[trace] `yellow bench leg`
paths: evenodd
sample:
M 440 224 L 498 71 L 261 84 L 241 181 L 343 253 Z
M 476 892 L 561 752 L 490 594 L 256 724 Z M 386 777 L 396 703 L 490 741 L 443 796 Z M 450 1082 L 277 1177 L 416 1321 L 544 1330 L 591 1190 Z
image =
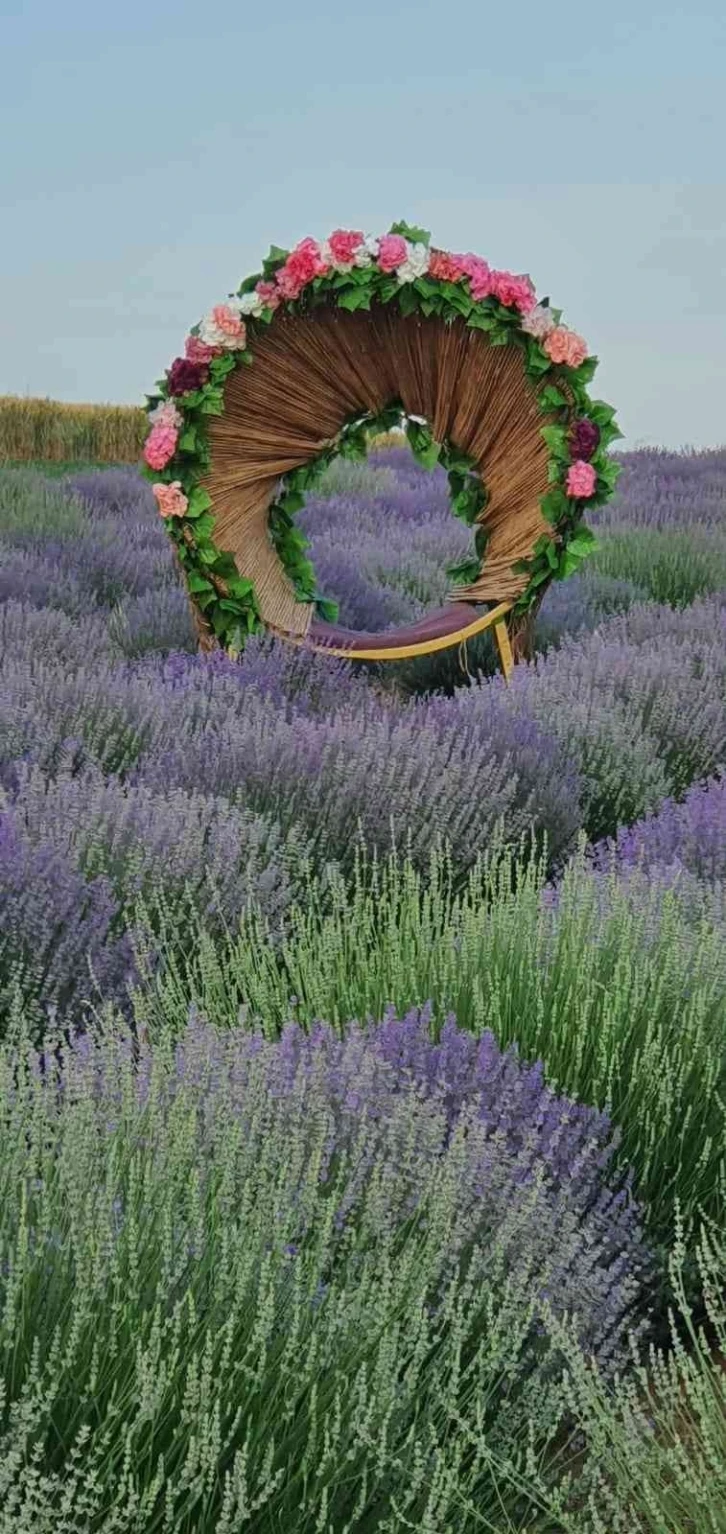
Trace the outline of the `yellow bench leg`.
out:
M 506 681 L 510 678 L 514 667 L 514 662 L 506 618 L 494 624 L 494 636 L 498 652 L 501 668 Z

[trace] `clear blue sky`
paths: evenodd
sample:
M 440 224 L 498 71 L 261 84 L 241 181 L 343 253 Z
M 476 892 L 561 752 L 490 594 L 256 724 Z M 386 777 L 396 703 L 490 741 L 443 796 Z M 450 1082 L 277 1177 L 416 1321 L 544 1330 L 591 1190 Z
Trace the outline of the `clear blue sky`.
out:
M 287 245 L 343 224 L 379 233 L 399 216 L 428 227 L 443 247 L 477 250 L 494 265 L 527 271 L 602 359 L 595 392 L 616 404 L 627 441 L 702 446 L 726 442 L 726 8 L 723 0 L 514 3 L 347 0 L 213 0 L 0 0 L 0 226 L 0 392 L 40 394 L 71 401 L 139 401 L 178 350 L 188 327 L 257 265 L 271 242 Z

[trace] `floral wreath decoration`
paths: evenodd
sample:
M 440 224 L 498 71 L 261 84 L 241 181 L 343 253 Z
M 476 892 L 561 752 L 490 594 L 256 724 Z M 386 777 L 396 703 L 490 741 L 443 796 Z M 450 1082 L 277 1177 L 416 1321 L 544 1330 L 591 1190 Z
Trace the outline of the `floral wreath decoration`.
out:
M 431 248 L 429 232 L 398 222 L 382 238 L 339 228 L 323 243 L 305 237 L 291 252 L 272 245 L 261 271 L 247 278 L 227 301 L 217 304 L 186 337 L 184 355 L 176 358 L 147 400 L 149 431 L 143 450 L 144 472 L 177 550 L 191 596 L 218 641 L 230 650 L 242 650 L 246 636 L 264 629 L 253 582 L 239 573 L 233 556 L 216 547 L 213 502 L 202 482 L 211 467 L 207 431 L 209 418 L 224 413 L 224 382 L 235 369 L 254 364 L 255 335 L 283 309 L 302 314 L 321 302 L 332 302 L 343 311 L 369 310 L 372 303 L 397 305 L 402 315 L 438 316 L 485 332 L 492 346 L 518 345 L 524 355 L 524 367 L 549 422 L 540 429 L 548 450 L 548 489 L 539 506 L 552 531 L 537 541 L 530 557 L 511 567 L 527 581 L 512 610 L 522 616 L 538 602 L 544 582 L 573 574 L 596 545 L 593 533 L 582 523 L 585 512 L 610 500 L 621 468 L 606 450 L 621 435 L 612 406 L 589 397 L 587 388 L 598 365 L 581 336 L 568 328 L 546 298 L 538 301 L 530 277 L 492 269 L 481 257 Z M 372 436 L 403 424 L 414 456 L 427 469 L 439 464 L 447 471 L 452 512 L 475 530 L 475 555 L 448 568 L 448 575 L 459 584 L 477 579 L 486 556 L 487 529 L 478 524 L 488 502 L 486 488 L 472 460 L 447 441 L 436 442 L 425 420 L 405 416 L 401 402 L 393 402 L 380 415 L 356 415 L 318 457 L 283 476 L 268 515 L 269 536 L 299 601 L 312 603 L 319 618 L 334 623 L 338 607 L 318 592 L 306 540 L 294 520 L 312 486 L 336 457 L 364 460 Z

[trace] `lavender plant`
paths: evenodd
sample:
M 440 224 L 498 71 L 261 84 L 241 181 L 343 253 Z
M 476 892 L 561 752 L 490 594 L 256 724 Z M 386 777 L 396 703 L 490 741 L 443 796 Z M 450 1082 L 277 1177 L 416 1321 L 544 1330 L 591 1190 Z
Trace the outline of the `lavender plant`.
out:
M 96 1534 L 260 1530 L 384 1531 L 416 1523 L 425 1530 L 499 1528 L 502 1515 L 521 1523 L 529 1501 L 521 1489 L 527 1458 L 553 1440 L 561 1423 L 561 1357 L 543 1329 L 545 1308 L 569 1318 L 582 1347 L 609 1373 L 621 1356 L 648 1263 L 629 1189 L 613 1180 L 608 1124 L 598 1115 L 555 1096 L 486 1038 L 476 1049 L 449 1024 L 438 1047 L 427 1039 L 427 1020 L 414 1013 L 372 1029 L 288 1031 L 277 1044 L 246 1032 L 221 1034 L 193 1019 L 177 1043 L 141 1048 L 107 1015 L 104 1032 L 51 1045 L 41 1057 L 18 1040 L 0 1051 L 2 1134 L 0 1221 L 0 1530 L 49 1534 L 61 1516 Z
M 598 549 L 593 557 L 593 570 L 616 579 L 632 580 L 654 601 L 679 607 L 688 605 L 701 596 L 726 590 L 726 538 L 725 523 L 711 528 L 698 525 L 670 527 L 611 528 L 600 540 Z
M 285 942 L 279 945 L 251 910 L 238 933 L 221 943 L 202 933 L 194 945 L 179 944 L 171 924 L 163 931 L 164 965 L 155 977 L 142 948 L 137 961 L 150 983 L 134 996 L 137 1024 L 155 1034 L 174 1028 L 193 1002 L 219 1027 L 235 1027 L 240 1006 L 249 1021 L 275 1035 L 292 1016 L 309 1026 L 321 1015 L 341 1029 L 349 1017 L 380 1016 L 389 1005 L 405 1010 L 415 993 L 432 1004 L 435 1027 L 452 1011 L 475 1038 L 490 1029 L 502 1047 L 517 1042 L 526 1061 L 542 1060 L 549 1085 L 609 1112 L 622 1134 L 622 1157 L 633 1168 L 654 1243 L 662 1255 L 669 1245 L 677 1200 L 688 1217 L 711 1210 L 726 1161 L 726 1068 L 723 1050 L 724 998 L 726 994 L 726 903 L 691 883 L 594 873 L 584 852 L 568 866 L 554 901 L 549 898 L 543 861 L 516 870 L 511 852 L 490 857 L 472 870 L 463 890 L 457 889 L 446 856 L 436 854 L 425 877 L 408 860 L 360 868 L 352 890 L 341 878 L 322 888 L 314 885 L 290 915 Z
M 635 866 L 650 869 L 684 868 L 702 879 L 726 882 L 726 776 L 719 774 L 709 781 L 690 787 L 682 802 L 668 798 L 650 815 L 619 832 L 617 838 L 594 850 L 596 861 L 602 866 L 614 861 L 619 867 Z
M 705 1316 L 702 1324 L 695 1316 L 685 1277 L 687 1258 L 683 1229 L 678 1224 L 670 1264 L 674 1304 L 669 1348 L 634 1349 L 631 1369 L 613 1387 L 586 1361 L 563 1327 L 553 1324 L 552 1333 L 569 1358 L 563 1389 L 587 1449 L 581 1472 L 549 1499 L 559 1527 L 575 1534 L 630 1534 L 635 1529 L 650 1534 L 670 1530 L 692 1534 L 723 1534 L 726 1493 L 726 1252 L 723 1218 L 717 1225 L 700 1229 L 696 1249 Z M 540 1480 L 538 1490 L 548 1496 Z

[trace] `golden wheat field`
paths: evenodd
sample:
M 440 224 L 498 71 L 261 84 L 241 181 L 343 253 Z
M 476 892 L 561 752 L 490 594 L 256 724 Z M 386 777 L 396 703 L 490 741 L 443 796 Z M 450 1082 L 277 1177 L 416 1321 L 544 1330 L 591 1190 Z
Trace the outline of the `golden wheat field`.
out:
M 107 463 L 131 463 L 139 459 L 146 430 L 146 418 L 143 408 L 130 406 L 61 403 L 48 399 L 0 395 L 0 459 L 18 462 L 44 461 L 60 463 L 77 461 Z
M 82 463 L 133 463 L 140 459 L 147 426 L 145 411 L 140 407 L 105 404 L 67 404 L 46 398 L 0 396 L 0 461 L 21 463 L 44 462 L 63 464 Z M 401 443 L 401 433 L 391 432 L 379 436 L 370 444 L 374 448 Z

